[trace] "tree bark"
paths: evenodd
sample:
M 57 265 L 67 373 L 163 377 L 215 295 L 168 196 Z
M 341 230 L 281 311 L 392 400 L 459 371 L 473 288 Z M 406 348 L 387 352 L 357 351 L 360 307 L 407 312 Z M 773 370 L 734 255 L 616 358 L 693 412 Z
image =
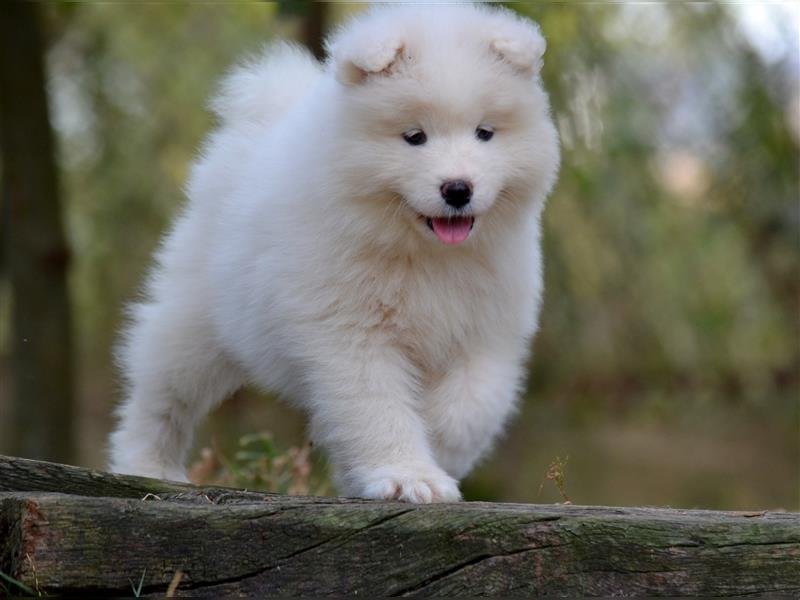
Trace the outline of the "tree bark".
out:
M 302 18 L 301 40 L 308 48 L 317 59 L 321 60 L 325 58 L 324 42 L 324 38 L 328 9 L 328 2 L 309 2 L 307 6 L 306 11 Z
M 343 595 L 375 596 L 482 595 L 514 596 L 711 595 L 716 596 L 800 594 L 800 514 L 776 512 L 739 513 L 691 510 L 471 503 L 424 506 L 331 498 L 299 498 L 218 488 L 203 488 L 142 478 L 113 475 L 23 459 L 0 457 L 0 569 L 35 592 L 83 597 L 132 595 L 132 587 L 142 583 L 141 596 L 163 596 L 172 581 L 177 583 L 175 595 L 192 597 Z
M 0 13 L 0 151 L 2 155 L 2 189 L 3 213 L 2 234 L 12 295 L 12 341 L 13 403 L 10 448 L 14 453 L 30 457 L 69 461 L 73 455 L 73 437 L 71 433 L 73 402 L 71 324 L 67 282 L 68 251 L 63 229 L 54 152 L 53 134 L 49 121 L 43 60 L 44 49 L 39 29 L 37 2 L 5 2 Z

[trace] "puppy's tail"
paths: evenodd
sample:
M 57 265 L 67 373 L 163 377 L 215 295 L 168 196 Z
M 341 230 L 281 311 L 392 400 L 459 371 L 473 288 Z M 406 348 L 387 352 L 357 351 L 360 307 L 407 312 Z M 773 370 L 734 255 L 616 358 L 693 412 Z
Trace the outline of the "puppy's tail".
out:
M 222 81 L 217 93 L 211 100 L 210 107 L 219 117 L 223 125 L 254 124 L 267 124 L 284 114 L 294 103 L 305 95 L 322 72 L 320 63 L 304 48 L 298 45 L 283 42 L 269 46 L 259 55 L 252 57 L 233 69 Z

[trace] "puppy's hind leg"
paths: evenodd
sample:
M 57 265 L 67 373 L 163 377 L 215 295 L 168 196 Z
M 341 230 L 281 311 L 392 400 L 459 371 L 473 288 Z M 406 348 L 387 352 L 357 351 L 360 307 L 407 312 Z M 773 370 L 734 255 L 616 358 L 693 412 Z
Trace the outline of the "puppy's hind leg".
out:
M 120 363 L 129 386 L 119 412 L 119 423 L 111 438 L 111 470 L 116 472 L 185 481 L 184 461 L 191 446 L 194 430 L 199 421 L 243 383 L 243 378 L 238 368 L 230 362 L 216 346 L 211 328 L 201 310 L 172 302 L 137 305 L 134 312 L 134 321 L 119 355 Z

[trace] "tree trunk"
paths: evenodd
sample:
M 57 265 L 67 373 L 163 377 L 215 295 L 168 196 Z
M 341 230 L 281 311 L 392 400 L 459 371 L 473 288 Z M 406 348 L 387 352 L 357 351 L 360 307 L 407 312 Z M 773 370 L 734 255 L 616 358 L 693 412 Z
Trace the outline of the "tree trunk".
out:
M 301 40 L 314 55 L 317 59 L 321 60 L 325 57 L 324 46 L 324 37 L 328 8 L 327 2 L 311 2 L 307 4 L 306 11 L 302 18 L 302 23 Z
M 172 582 L 174 595 L 215 598 L 233 596 L 466 596 L 695 595 L 714 596 L 800 594 L 800 513 L 740 513 L 690 510 L 470 503 L 424 506 L 331 498 L 299 498 L 218 488 L 203 488 L 142 478 L 119 476 L 28 460 L 0 457 L 0 570 L 18 581 L 0 581 L 13 593 L 21 585 L 35 593 L 75 596 L 130 596 L 141 581 L 141 596 L 163 597 Z
M 12 297 L 12 340 L 13 404 L 9 446 L 13 452 L 24 456 L 67 461 L 73 457 L 72 414 L 73 407 L 71 325 L 66 275 L 69 256 L 63 230 L 55 164 L 53 135 L 49 121 L 43 60 L 43 44 L 39 29 L 37 2 L 5 2 L 0 13 L 0 150 L 2 157 L 3 240 Z

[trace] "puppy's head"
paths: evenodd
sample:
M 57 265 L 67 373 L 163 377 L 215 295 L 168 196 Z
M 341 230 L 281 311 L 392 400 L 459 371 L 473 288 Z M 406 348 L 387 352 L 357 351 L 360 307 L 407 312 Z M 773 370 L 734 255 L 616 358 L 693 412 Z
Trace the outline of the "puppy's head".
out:
M 329 42 L 330 66 L 341 88 L 341 104 L 336 123 L 341 146 L 340 169 L 367 198 L 400 198 L 402 209 L 386 213 L 408 220 L 425 238 L 447 244 L 457 244 L 478 235 L 481 226 L 519 218 L 519 207 L 542 202 L 553 184 L 558 164 L 558 143 L 539 75 L 546 43 L 535 25 L 506 11 L 466 5 L 429 7 L 388 7 L 374 10 L 341 31 Z

